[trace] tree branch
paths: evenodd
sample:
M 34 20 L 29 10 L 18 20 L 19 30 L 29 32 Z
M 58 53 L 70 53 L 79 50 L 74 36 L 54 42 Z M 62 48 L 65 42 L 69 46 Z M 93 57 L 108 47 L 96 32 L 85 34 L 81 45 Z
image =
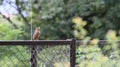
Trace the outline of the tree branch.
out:
M 7 17 L 0 12 L 1 16 L 5 19 L 16 28 L 18 28 L 16 24 L 14 24 L 14 22 L 8 17 Z
M 28 22 L 28 21 L 24 16 L 22 13 L 21 8 L 19 6 L 19 2 L 20 1 L 16 0 L 16 3 L 15 3 L 17 7 L 18 12 L 24 21 L 25 24 L 28 25 L 29 29 L 31 26 Z

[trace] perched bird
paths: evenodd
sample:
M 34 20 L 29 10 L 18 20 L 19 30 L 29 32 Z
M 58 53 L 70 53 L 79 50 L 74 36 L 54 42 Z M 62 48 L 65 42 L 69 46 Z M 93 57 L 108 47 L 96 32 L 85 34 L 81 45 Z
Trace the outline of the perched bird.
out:
M 34 30 L 36 31 L 34 32 L 32 40 L 39 40 L 40 34 L 41 34 L 40 29 L 40 27 L 38 27 Z
M 36 65 L 37 61 L 36 57 L 37 55 L 37 51 L 38 49 L 36 45 L 31 45 L 31 56 L 30 60 L 31 64 L 31 67 L 37 67 L 37 63 Z M 32 40 L 39 40 L 40 34 L 40 27 L 37 27 L 35 30 L 34 34 L 33 35 Z

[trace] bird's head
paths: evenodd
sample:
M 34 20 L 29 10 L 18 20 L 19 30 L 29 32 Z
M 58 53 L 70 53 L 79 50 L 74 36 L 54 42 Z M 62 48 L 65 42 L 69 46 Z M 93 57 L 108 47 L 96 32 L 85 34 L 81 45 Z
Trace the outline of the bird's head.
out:
M 36 30 L 39 31 L 40 31 L 40 27 L 37 27 Z

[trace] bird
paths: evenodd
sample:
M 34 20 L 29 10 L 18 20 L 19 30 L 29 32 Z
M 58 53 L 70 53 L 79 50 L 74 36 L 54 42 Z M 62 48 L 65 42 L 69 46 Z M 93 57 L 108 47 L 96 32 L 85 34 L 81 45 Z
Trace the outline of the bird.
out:
M 39 40 L 40 35 L 41 35 L 40 27 L 37 27 L 34 32 L 32 39 L 33 40 Z
M 30 58 L 30 61 L 32 63 L 35 63 L 31 65 L 33 67 L 34 66 L 36 67 L 36 63 L 37 63 L 36 56 L 37 55 L 37 50 L 38 49 L 36 45 L 32 45 L 30 47 L 31 48 L 31 58 Z M 34 31 L 33 37 L 32 37 L 32 40 L 39 40 L 40 34 L 42 33 L 40 32 L 40 27 L 36 27 L 35 31 Z M 35 64 L 35 65 L 34 65 Z

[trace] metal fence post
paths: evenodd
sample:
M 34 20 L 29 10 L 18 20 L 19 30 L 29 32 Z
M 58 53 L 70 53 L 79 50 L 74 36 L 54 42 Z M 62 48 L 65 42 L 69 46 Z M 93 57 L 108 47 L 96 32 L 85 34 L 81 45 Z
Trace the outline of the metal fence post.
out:
M 31 57 L 30 61 L 31 63 L 31 67 L 37 67 L 37 45 L 31 45 Z
M 70 49 L 70 67 L 75 67 L 76 61 L 76 40 L 74 39 L 71 40 Z

